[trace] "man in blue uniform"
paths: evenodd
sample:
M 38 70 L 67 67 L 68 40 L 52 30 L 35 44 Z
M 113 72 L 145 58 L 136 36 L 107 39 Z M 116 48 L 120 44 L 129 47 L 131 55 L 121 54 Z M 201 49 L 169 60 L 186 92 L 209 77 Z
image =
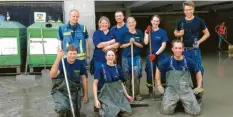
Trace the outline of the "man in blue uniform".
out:
M 71 45 L 67 47 L 67 58 L 64 59 L 64 63 L 66 68 L 66 71 L 70 89 L 72 99 L 76 115 L 79 115 L 79 113 L 81 106 L 81 101 L 80 90 L 81 88 L 80 85 L 82 79 L 82 86 L 84 90 L 84 101 L 86 96 L 87 99 L 87 87 L 86 80 L 87 82 L 86 75 L 85 76 L 86 72 L 85 64 L 81 61 L 77 59 L 77 50 L 76 46 Z M 70 106 L 68 93 L 65 80 L 63 65 L 61 61 L 61 60 L 63 56 L 63 51 L 59 49 L 57 57 L 51 69 L 50 74 L 51 79 L 53 84 L 51 94 L 53 97 L 55 104 L 55 110 L 59 115 L 59 117 L 65 117 L 70 115 L 70 110 L 71 110 Z
M 201 70 L 202 75 L 204 74 L 204 70 L 202 66 L 202 61 L 201 52 L 199 48 L 200 44 L 202 44 L 210 35 L 205 23 L 204 20 L 196 16 L 194 16 L 194 3 L 191 1 L 187 1 L 183 3 L 183 6 L 185 17 L 180 20 L 177 24 L 174 34 L 176 37 L 180 37 L 183 36 L 184 47 L 184 54 L 185 56 L 190 58 L 195 61 L 195 62 Z M 204 33 L 202 37 L 199 37 L 200 33 Z
M 115 19 L 117 23 L 116 25 L 112 27 L 110 31 L 111 31 L 116 40 L 118 40 L 118 42 L 124 37 L 122 37 L 128 30 L 127 26 L 124 21 L 124 13 L 121 11 L 116 11 L 115 14 Z M 121 63 L 121 50 L 120 47 L 117 51 L 117 56 L 116 54 L 117 63 Z
M 173 114 L 178 103 L 180 101 L 182 104 L 186 113 L 192 115 L 196 115 L 200 114 L 201 110 L 201 105 L 199 105 L 196 98 L 194 94 L 197 94 L 203 92 L 202 85 L 202 78 L 201 71 L 197 65 L 195 64 L 193 60 L 187 57 L 182 55 L 182 54 L 184 50 L 183 42 L 179 40 L 174 40 L 172 43 L 172 50 L 174 55 L 165 59 L 165 60 L 160 63 L 159 64 L 157 69 L 156 70 L 157 89 L 158 89 L 160 93 L 164 93 L 164 89 L 162 85 L 161 84 L 161 72 L 166 72 L 166 81 L 167 85 L 161 106 L 161 113 L 166 114 Z M 197 86 L 196 88 L 192 90 L 193 84 L 190 73 L 193 72 L 196 74 L 197 82 Z
M 88 58 L 90 57 L 89 50 L 88 37 L 88 33 L 85 26 L 79 23 L 78 24 L 79 15 L 79 11 L 76 9 L 72 9 L 69 13 L 69 22 L 66 24 L 60 27 L 59 26 L 58 38 L 60 41 L 60 43 L 65 54 L 68 46 L 69 45 L 73 45 L 77 47 L 78 48 L 78 52 L 77 59 L 81 60 L 84 63 L 86 63 L 86 59 L 88 56 Z

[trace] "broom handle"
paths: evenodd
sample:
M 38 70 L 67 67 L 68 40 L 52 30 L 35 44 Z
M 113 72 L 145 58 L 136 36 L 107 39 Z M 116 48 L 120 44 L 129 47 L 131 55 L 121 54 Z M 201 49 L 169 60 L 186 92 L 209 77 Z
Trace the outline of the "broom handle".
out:
M 133 44 L 131 42 L 131 64 L 132 68 L 131 66 L 132 78 L 132 91 L 133 99 L 135 97 L 134 94 L 134 71 L 133 67 L 134 69 L 133 58 Z
M 153 91 L 153 95 L 156 95 L 154 94 L 155 92 L 155 85 L 154 72 L 153 67 L 153 63 L 150 59 L 151 70 L 152 82 L 153 87 L 152 85 Z M 152 53 L 152 45 L 151 38 L 151 34 L 149 31 L 148 39 L 149 39 L 150 53 L 151 55 Z
M 222 35 L 218 34 L 218 35 L 222 37 L 222 39 L 229 45 L 233 45 L 229 43 Z
M 27 74 L 28 62 L 29 55 L 30 41 L 31 33 L 28 34 L 27 46 L 27 50 L 26 55 L 27 53 L 26 58 L 25 70 L 25 74 L 24 72 L 25 76 Z
M 44 69 L 46 69 L 46 63 L 45 54 L 44 41 L 43 33 L 42 24 L 41 26 L 41 33 L 42 43 L 43 55 L 44 65 Z
M 183 23 L 181 23 L 181 30 L 183 30 Z M 181 36 L 180 39 L 183 43 L 183 36 Z
M 71 106 L 72 115 L 73 115 L 73 117 L 77 117 L 75 116 L 74 106 L 73 106 L 72 97 L 71 98 L 70 87 L 69 87 L 69 82 L 68 82 L 67 73 L 66 73 L 66 67 L 65 67 L 64 58 L 62 58 L 63 73 L 64 72 L 65 80 L 66 81 L 66 86 L 68 91 L 69 101 Z M 62 49 L 61 44 L 59 44 L 59 41 L 58 41 L 58 45 L 60 45 L 60 49 Z M 63 50 L 62 50 L 63 51 Z

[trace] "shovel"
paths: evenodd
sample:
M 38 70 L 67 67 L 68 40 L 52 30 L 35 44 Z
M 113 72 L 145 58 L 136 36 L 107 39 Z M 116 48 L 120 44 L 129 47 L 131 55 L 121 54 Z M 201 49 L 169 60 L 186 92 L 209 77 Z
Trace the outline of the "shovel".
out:
M 42 42 L 43 56 L 44 68 L 41 72 L 43 78 L 44 77 L 49 78 L 49 74 L 51 72 L 47 69 L 46 68 L 46 63 L 45 52 L 44 43 L 43 32 L 42 25 L 41 27 L 41 34 Z
M 29 50 L 30 46 L 29 47 L 30 43 L 30 38 L 31 34 L 29 33 L 27 48 L 26 57 L 25 72 L 22 74 L 16 76 L 16 81 L 19 87 L 23 89 L 25 88 L 29 88 L 35 86 L 36 82 L 35 81 L 35 75 L 29 75 L 27 71 L 28 63 L 29 54 Z

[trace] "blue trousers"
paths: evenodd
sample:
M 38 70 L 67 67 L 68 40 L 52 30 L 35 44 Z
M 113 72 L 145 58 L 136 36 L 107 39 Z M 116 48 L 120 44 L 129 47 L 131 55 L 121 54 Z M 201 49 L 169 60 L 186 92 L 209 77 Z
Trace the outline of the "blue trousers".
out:
M 145 71 L 147 75 L 147 87 L 150 88 L 152 87 L 152 76 L 151 69 L 151 65 L 150 60 L 148 55 L 146 58 L 146 64 Z M 153 74 L 155 74 L 155 73 L 157 66 L 160 62 L 166 58 L 166 55 L 164 54 L 162 54 L 158 56 L 157 57 L 155 61 L 153 61 Z M 161 74 L 161 80 L 164 81 L 165 81 L 165 74 L 167 73 L 163 72 Z

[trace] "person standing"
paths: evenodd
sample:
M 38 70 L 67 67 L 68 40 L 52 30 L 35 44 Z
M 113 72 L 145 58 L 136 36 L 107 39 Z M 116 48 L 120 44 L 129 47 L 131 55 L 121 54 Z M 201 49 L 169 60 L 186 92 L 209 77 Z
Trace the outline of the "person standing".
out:
M 156 74 L 155 73 L 156 67 L 160 62 L 166 58 L 166 56 L 164 50 L 165 50 L 168 39 L 167 32 L 163 29 L 159 27 L 160 22 L 160 18 L 158 15 L 154 15 L 151 20 L 152 27 L 150 26 L 148 26 L 145 32 L 144 41 L 145 45 L 148 45 L 147 47 L 147 51 L 146 66 L 145 70 L 147 74 L 147 86 L 149 90 L 149 97 L 151 98 L 153 97 L 152 78 L 151 62 L 152 60 L 153 68 L 153 74 Z M 162 78 L 164 81 L 165 77 L 165 74 L 163 74 Z M 150 51 L 150 47 L 148 44 L 151 43 L 151 54 Z M 150 35 L 150 39 L 149 37 Z M 152 75 L 154 76 L 156 75 Z

